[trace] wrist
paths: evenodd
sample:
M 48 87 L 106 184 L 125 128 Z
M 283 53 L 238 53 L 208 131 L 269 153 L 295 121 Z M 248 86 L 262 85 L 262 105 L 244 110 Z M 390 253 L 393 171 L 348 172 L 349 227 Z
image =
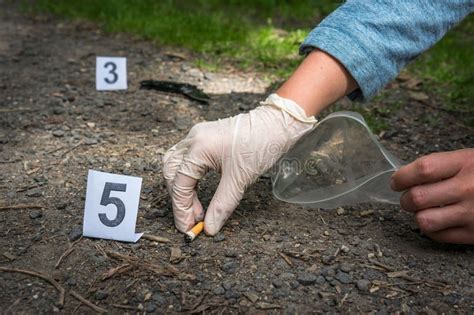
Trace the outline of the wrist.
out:
M 261 102 L 261 105 L 267 105 L 275 107 L 285 112 L 297 120 L 303 123 L 314 124 L 318 121 L 313 115 L 307 115 L 305 111 L 302 107 L 292 100 L 282 97 L 275 93 L 270 95 L 269 95 L 265 101 Z

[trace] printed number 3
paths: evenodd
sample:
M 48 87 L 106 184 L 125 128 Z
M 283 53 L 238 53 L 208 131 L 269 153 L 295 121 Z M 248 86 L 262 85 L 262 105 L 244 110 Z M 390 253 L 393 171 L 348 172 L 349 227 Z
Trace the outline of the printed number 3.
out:
M 104 78 L 105 82 L 109 84 L 113 84 L 117 82 L 118 78 L 118 76 L 116 72 L 117 66 L 115 63 L 111 62 L 107 62 L 106 64 L 105 62 L 104 68 L 108 68 L 110 65 L 111 69 L 109 72 L 113 77 L 113 79 L 111 80 L 108 78 Z
M 123 220 L 125 216 L 126 209 L 124 204 L 122 200 L 116 197 L 110 197 L 110 192 L 115 191 L 126 192 L 126 184 L 106 182 L 105 184 L 103 193 L 101 198 L 100 205 L 106 206 L 112 204 L 116 206 L 117 210 L 117 214 L 114 220 L 108 220 L 106 213 L 99 213 L 99 218 L 101 222 L 105 225 L 109 227 L 114 227 L 119 225 Z

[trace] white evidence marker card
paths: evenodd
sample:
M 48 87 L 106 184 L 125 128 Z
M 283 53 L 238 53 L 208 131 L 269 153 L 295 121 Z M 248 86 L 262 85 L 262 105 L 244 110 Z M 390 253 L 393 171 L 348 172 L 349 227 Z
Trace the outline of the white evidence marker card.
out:
M 83 226 L 83 236 L 88 237 L 108 239 L 129 242 L 137 242 L 144 233 L 135 233 L 135 229 L 137 217 L 142 178 L 108 173 L 91 170 L 89 170 L 88 174 Z
M 96 57 L 96 88 L 98 91 L 113 90 L 127 90 L 127 75 L 126 58 L 122 57 Z

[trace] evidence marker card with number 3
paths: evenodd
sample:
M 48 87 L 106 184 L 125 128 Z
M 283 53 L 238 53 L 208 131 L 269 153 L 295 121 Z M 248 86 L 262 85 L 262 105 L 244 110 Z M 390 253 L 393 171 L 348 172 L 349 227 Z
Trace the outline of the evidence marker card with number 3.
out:
M 88 175 L 83 227 L 83 236 L 88 237 L 108 239 L 130 242 L 137 242 L 144 233 L 135 233 L 135 229 L 137 217 L 142 178 L 108 173 L 91 170 L 89 170 Z
M 98 91 L 113 90 L 127 90 L 127 61 L 125 57 L 97 57 L 96 62 L 96 88 Z

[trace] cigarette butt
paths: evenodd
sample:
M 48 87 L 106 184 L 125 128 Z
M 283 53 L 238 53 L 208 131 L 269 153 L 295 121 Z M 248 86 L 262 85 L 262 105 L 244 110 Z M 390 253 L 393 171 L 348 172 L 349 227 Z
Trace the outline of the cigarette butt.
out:
M 202 221 L 198 223 L 195 226 L 185 234 L 185 241 L 189 242 L 193 240 L 203 231 L 204 227 L 204 222 Z

